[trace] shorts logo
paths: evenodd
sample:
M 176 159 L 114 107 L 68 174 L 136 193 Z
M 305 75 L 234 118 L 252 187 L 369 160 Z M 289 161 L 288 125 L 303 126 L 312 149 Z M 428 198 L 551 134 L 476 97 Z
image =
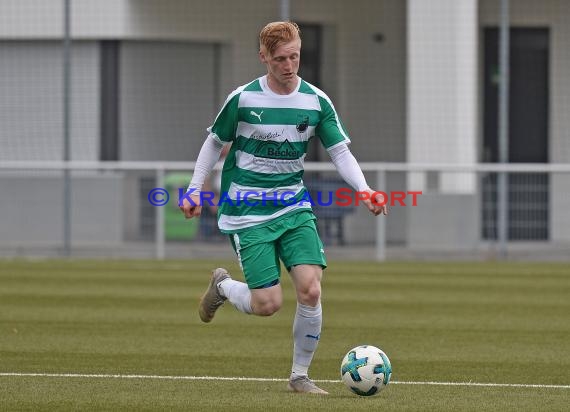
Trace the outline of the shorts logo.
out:
M 309 125 L 309 116 L 307 115 L 302 115 L 298 114 L 297 117 L 296 128 L 298 132 L 303 133 L 306 131 Z

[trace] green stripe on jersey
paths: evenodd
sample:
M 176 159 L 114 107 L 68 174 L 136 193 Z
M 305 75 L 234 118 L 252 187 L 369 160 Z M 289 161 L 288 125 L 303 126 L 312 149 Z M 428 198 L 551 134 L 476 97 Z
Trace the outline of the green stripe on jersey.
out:
M 244 87 L 243 91 L 256 92 L 261 92 L 263 91 L 260 84 L 259 79 L 256 79 L 246 86 Z
M 303 80 L 302 79 L 300 87 L 298 91 L 299 93 L 312 94 L 312 95 L 316 94 L 315 90 L 311 87 Z
M 290 191 L 285 197 L 277 196 L 275 197 L 267 196 L 260 199 L 253 199 L 250 195 L 245 201 L 243 198 L 244 193 L 240 194 L 240 199 L 231 200 L 226 196 L 220 198 L 221 213 L 228 216 L 268 216 L 274 214 L 288 206 L 296 205 L 296 207 L 302 206 L 310 208 L 311 204 L 311 199 L 305 188 L 295 195 Z

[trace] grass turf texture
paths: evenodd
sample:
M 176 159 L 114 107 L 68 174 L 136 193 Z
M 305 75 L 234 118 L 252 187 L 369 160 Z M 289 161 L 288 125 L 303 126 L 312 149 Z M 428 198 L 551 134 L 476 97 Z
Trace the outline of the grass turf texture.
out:
M 567 410 L 570 399 L 570 389 L 409 385 L 404 382 L 419 381 L 570 385 L 570 267 L 566 264 L 468 263 L 351 263 L 332 262 L 323 279 L 324 322 L 321 341 L 310 372 L 314 379 L 339 379 L 340 360 L 349 349 L 363 343 L 380 347 L 389 355 L 393 368 L 392 384 L 376 398 L 355 397 L 340 382 L 320 384 L 332 394 L 327 397 L 292 394 L 285 391 L 286 382 L 214 381 L 57 377 L 0 376 L 0 410 L 281 410 L 391 410 L 478 411 Z M 292 348 L 291 331 L 295 302 L 291 283 L 286 275 L 282 276 L 285 298 L 283 309 L 271 318 L 246 317 L 229 305 L 222 307 L 211 324 L 202 324 L 197 317 L 197 301 L 207 284 L 210 270 L 221 263 L 202 261 L 15 261 L 0 261 L 0 372 L 43 373 L 114 374 L 288 378 Z M 242 278 L 236 263 L 224 262 L 237 279 Z

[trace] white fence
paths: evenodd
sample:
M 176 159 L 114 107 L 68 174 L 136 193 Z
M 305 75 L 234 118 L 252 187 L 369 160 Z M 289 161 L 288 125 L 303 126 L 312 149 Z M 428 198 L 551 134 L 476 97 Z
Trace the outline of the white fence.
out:
M 315 209 L 325 245 L 334 256 L 381 260 L 402 258 L 411 259 L 431 257 L 443 259 L 459 257 L 476 258 L 535 258 L 570 260 L 570 164 L 442 164 L 360 163 L 371 187 L 391 194 L 416 192 L 416 205 L 410 195 L 401 202 L 394 196 L 389 216 L 374 218 L 361 206 L 347 205 L 344 209 L 325 207 Z M 4 162 L 0 163 L 0 256 L 75 256 L 168 258 L 177 257 L 208 257 L 218 249 L 227 254 L 230 249 L 210 223 L 185 221 L 175 207 L 153 207 L 146 196 L 153 188 L 184 187 L 194 167 L 194 162 Z M 323 182 L 345 187 L 331 163 L 306 163 L 305 181 L 310 190 L 324 190 Z M 497 193 L 502 190 L 507 192 L 506 214 L 500 214 Z M 507 178 L 505 187 L 500 189 L 497 176 L 503 172 Z M 501 224 L 506 230 L 506 238 L 500 238 Z

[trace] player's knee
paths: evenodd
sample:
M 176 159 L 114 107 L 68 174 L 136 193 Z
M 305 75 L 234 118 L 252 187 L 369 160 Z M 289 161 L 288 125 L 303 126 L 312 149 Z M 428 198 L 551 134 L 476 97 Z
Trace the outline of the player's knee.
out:
M 253 313 L 259 316 L 270 316 L 277 312 L 281 308 L 283 300 L 280 284 L 269 288 L 253 289 L 252 292 L 252 307 Z
M 281 302 L 275 300 L 273 301 L 269 301 L 261 302 L 255 305 L 254 310 L 255 314 L 261 316 L 270 316 L 277 312 L 281 307 Z
M 281 294 L 274 291 L 269 292 L 269 290 L 263 290 L 263 293 L 254 294 L 252 297 L 252 307 L 253 311 L 256 315 L 263 316 L 270 316 L 277 312 L 281 308 L 283 299 Z
M 300 291 L 299 295 L 299 299 L 300 303 L 313 307 L 317 305 L 320 299 L 321 295 L 321 288 L 319 282 L 315 282 L 306 288 Z

